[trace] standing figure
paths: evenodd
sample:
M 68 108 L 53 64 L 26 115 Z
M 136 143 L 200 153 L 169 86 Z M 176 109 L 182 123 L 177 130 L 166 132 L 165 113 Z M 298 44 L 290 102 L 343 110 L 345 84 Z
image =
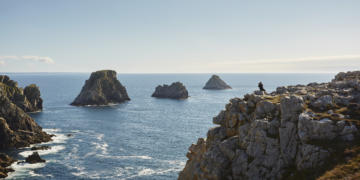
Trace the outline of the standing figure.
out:
M 266 91 L 263 87 L 263 85 L 261 81 L 258 83 L 258 86 L 261 92 L 262 91 Z

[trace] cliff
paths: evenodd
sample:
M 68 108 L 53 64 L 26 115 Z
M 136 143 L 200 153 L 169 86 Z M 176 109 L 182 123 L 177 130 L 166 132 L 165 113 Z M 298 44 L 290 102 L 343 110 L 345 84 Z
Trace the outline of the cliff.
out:
M 118 74 L 114 71 L 110 70 L 104 70 L 98 71 L 92 73 L 90 77 L 85 83 L 80 93 L 76 98 L 71 104 L 75 106 L 96 105 L 107 105 L 113 103 L 120 103 L 125 101 L 130 100 L 125 87 L 120 83 L 116 76 Z
M 187 154 L 188 160 L 184 169 L 179 173 L 179 179 L 211 179 L 313 179 L 350 178 L 359 177 L 360 171 L 360 145 L 359 141 L 360 109 L 360 72 L 349 72 L 347 73 L 339 73 L 332 82 L 326 83 L 280 87 L 274 92 L 264 95 L 248 94 L 241 98 L 232 99 L 219 114 L 213 118 L 213 123 L 218 125 L 208 131 L 206 139 L 199 138 L 196 144 L 191 145 Z
M 0 76 L 0 150 L 14 148 L 25 147 L 31 144 L 35 143 L 46 142 L 51 140 L 51 136 L 41 130 L 43 129 L 25 112 L 37 111 L 42 108 L 42 102 L 38 88 L 34 85 L 24 88 L 26 89 L 25 93 L 22 89 L 17 87 L 17 83 L 11 80 L 6 76 Z M 4 155 L 0 156 L 2 162 L 0 168 L 0 177 L 5 175 L 10 170 L 5 167 L 12 163 L 12 159 Z
M 160 85 L 156 87 L 155 91 L 152 95 L 152 97 L 162 98 L 179 99 L 184 99 L 188 98 L 188 92 L 185 86 L 180 82 L 175 82 L 170 85 L 171 86 L 164 84 L 166 85 L 160 86 Z
M 32 84 L 28 86 L 23 89 L 18 87 L 17 82 L 10 80 L 9 76 L 4 75 L 0 75 L 0 87 L 2 90 L 3 95 L 4 95 L 16 105 L 26 112 L 32 112 L 41 111 L 42 109 L 42 103 L 43 101 L 40 96 L 40 91 L 38 87 L 34 84 Z
M 231 87 L 227 84 L 217 75 L 212 75 L 212 77 L 208 80 L 206 84 L 203 88 L 203 89 L 220 90 L 227 89 L 231 89 Z

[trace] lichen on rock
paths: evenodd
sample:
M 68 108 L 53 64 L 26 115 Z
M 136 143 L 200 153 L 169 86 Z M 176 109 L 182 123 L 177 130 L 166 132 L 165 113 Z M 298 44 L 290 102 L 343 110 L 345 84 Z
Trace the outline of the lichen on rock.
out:
M 331 83 L 312 83 L 306 86 L 302 85 L 278 87 L 275 92 L 260 95 L 248 94 L 241 98 L 233 98 L 212 121 L 219 126 L 213 128 L 208 131 L 206 139 L 200 138 L 196 144 L 191 145 L 187 154 L 188 160 L 184 168 L 179 175 L 179 180 L 204 179 L 210 180 L 225 179 L 315 179 L 342 162 L 346 162 L 344 151 L 359 145 L 360 109 L 360 81 L 357 72 L 340 73 Z

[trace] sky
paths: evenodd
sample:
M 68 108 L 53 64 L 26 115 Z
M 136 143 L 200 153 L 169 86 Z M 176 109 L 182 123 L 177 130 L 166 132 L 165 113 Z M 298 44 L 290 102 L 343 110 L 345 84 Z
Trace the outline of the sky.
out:
M 0 72 L 90 72 L 102 69 L 112 69 L 120 73 L 278 73 L 316 73 L 360 70 L 360 0 L 354 0 L 250 0 L 102 0 L 0 0 Z

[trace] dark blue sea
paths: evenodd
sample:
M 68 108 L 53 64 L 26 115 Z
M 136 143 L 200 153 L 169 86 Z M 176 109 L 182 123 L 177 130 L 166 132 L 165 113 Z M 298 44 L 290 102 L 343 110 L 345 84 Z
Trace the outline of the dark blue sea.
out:
M 207 130 L 213 126 L 212 120 L 231 98 L 240 97 L 257 89 L 257 82 L 262 81 L 267 91 L 273 91 L 278 86 L 287 85 L 306 84 L 312 82 L 329 82 L 335 74 L 219 74 L 221 78 L 234 88 L 233 89 L 218 91 L 201 89 L 212 74 L 118 74 L 119 81 L 127 88 L 131 101 L 121 104 L 104 107 L 74 107 L 69 105 L 78 94 L 91 73 L 5 73 L 17 81 L 21 87 L 33 83 L 37 84 L 40 88 L 44 104 L 43 112 L 36 113 L 31 115 L 44 130 L 56 136 L 52 142 L 42 143 L 53 147 L 49 150 L 39 151 L 40 156 L 45 159 L 47 163 L 33 164 L 13 164 L 12 166 L 16 171 L 10 174 L 9 179 L 134 179 L 149 180 L 176 179 L 186 162 L 186 154 L 190 145 L 196 142 L 199 137 L 206 137 Z M 173 100 L 152 98 L 151 95 L 157 85 L 176 81 L 182 81 L 188 89 L 190 97 L 186 100 Z M 22 160 L 31 153 L 30 148 L 24 148 L 10 153 L 16 158 Z

